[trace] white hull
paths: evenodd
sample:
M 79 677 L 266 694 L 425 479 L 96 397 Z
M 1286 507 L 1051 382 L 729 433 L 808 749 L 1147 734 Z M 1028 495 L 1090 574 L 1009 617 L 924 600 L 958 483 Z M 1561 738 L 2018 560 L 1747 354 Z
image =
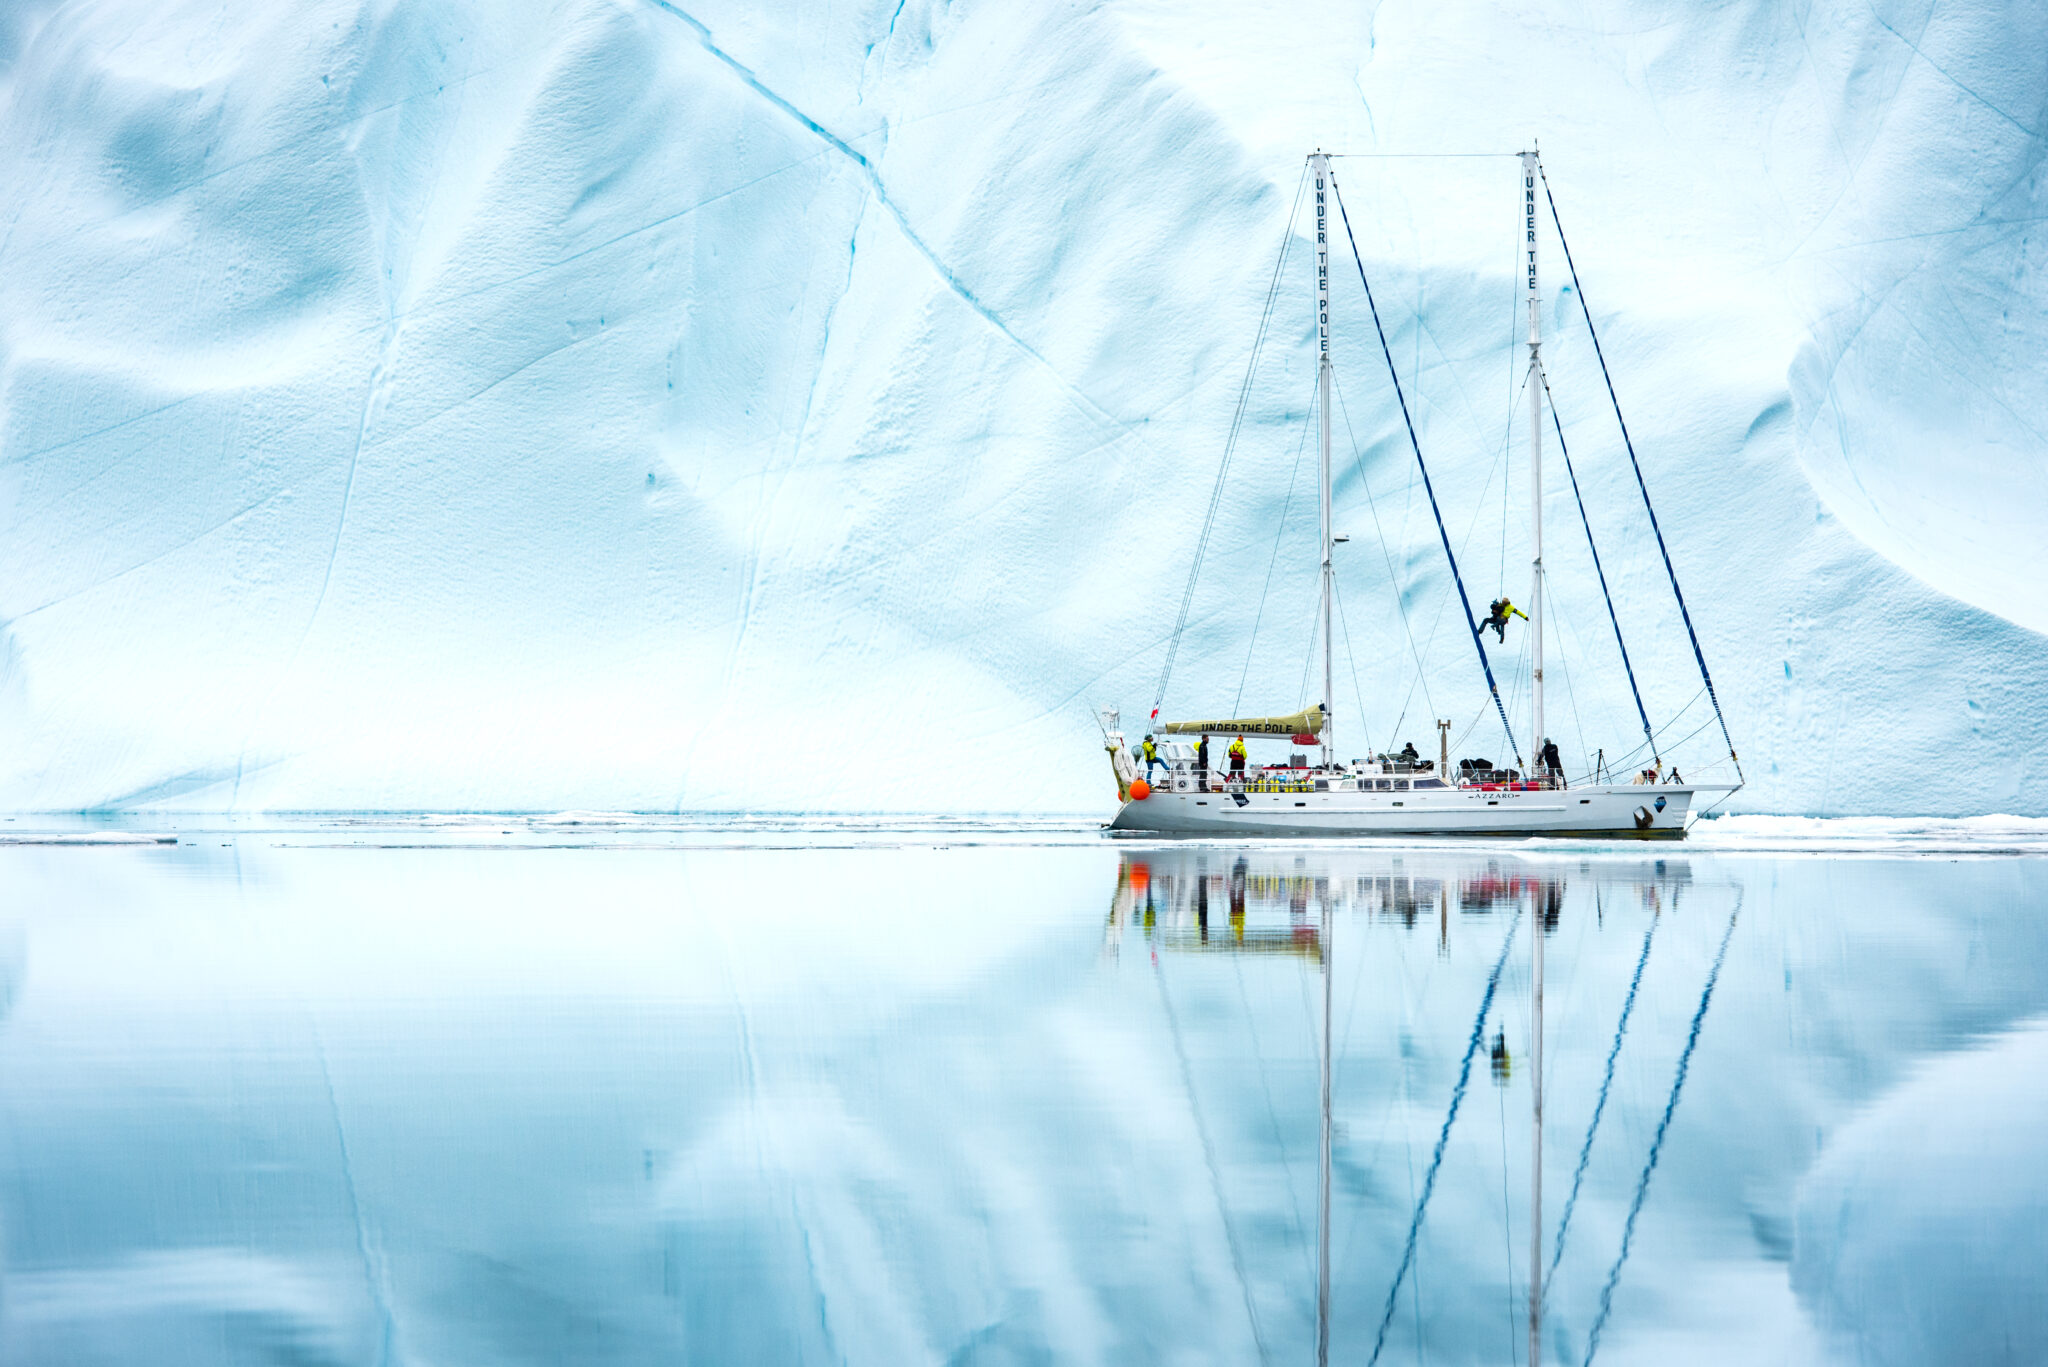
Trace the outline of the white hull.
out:
M 1231 793 L 1157 790 L 1145 799 L 1126 802 L 1110 825 L 1113 831 L 1241 837 L 1280 836 L 1531 836 L 1681 840 L 1695 794 L 1717 795 L 1733 790 L 1725 785 L 1658 784 L 1607 784 L 1559 790 L 1519 791 L 1451 788 L 1385 792 L 1247 792 L 1241 806 Z

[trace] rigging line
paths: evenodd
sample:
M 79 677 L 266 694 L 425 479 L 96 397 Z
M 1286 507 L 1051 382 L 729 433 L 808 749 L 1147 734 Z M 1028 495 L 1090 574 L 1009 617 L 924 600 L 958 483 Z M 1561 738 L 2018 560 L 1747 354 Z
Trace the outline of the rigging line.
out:
M 1646 933 L 1606 1061 L 1603 1077 L 1562 1214 L 1543 1288 L 1545 1297 L 1559 1264 L 1584 1176 L 1588 1168 L 1592 1146 L 1609 1097 L 1617 1061 L 1635 1005 L 1655 932 L 1661 923 L 1661 914 L 1655 915 Z
M 1631 463 L 1691 645 L 1739 782 L 1744 781 L 1739 760 L 1718 701 L 1702 649 L 1692 622 L 1663 536 L 1647 491 L 1647 486 L 1626 425 L 1583 290 L 1564 233 L 1555 201 L 1539 158 L 1537 165 L 1560 242 L 1582 309 Z
M 1376 1364 L 1383 1350 L 1388 1328 L 1397 1306 L 1400 1287 L 1414 1263 L 1420 1230 L 1442 1164 L 1451 1130 L 1467 1089 L 1473 1059 L 1482 1041 L 1485 1026 L 1522 914 L 1518 906 L 1511 919 L 1500 953 L 1490 974 L 1467 1045 L 1444 1123 L 1440 1131 L 1408 1231 L 1402 1259 L 1389 1293 L 1369 1364 Z
M 1452 744 L 1453 752 L 1466 749 L 1466 743 L 1484 717 L 1483 707 Z
M 1389 585 L 1393 588 L 1398 610 L 1417 670 L 1416 681 L 1421 686 L 1433 718 L 1435 711 L 1427 686 L 1421 654 L 1416 645 L 1405 602 L 1394 567 L 1363 464 L 1361 451 L 1348 416 L 1348 408 L 1339 385 L 1335 385 L 1333 376 L 1333 385 L 1354 457 L 1354 463 L 1359 475 L 1361 489 L 1365 496 L 1389 575 Z M 1408 702 L 1414 690 L 1412 683 L 1405 700 L 1399 717 L 1404 721 Z M 1394 729 L 1397 733 L 1401 724 L 1398 719 Z
M 1681 719 L 1701 697 L 1705 696 L 1704 689 L 1696 691 L 1680 709 L 1665 723 L 1657 729 L 1656 734 L 1660 739 L 1658 748 L 1662 748 L 1661 739 L 1672 731 Z M 1641 754 L 1646 746 L 1638 742 L 1614 762 L 1620 763 Z
M 1309 172 L 1304 165 L 1275 267 L 1220 462 L 1175 625 L 1157 687 L 1150 720 L 1156 722 L 1187 620 L 1201 565 L 1219 511 L 1228 470 L 1245 417 L 1259 357 L 1269 330 L 1284 266 L 1288 256 Z
M 1513 394 L 1509 405 L 1510 421 L 1501 445 L 1482 485 L 1481 493 L 1460 544 L 1461 550 L 1468 551 L 1480 517 L 1484 512 L 1493 474 L 1500 469 L 1511 447 L 1514 409 L 1518 406 L 1521 390 L 1513 386 L 1514 372 L 1522 375 L 1522 388 L 1526 388 L 1527 373 L 1525 368 L 1518 372 L 1511 370 L 1510 383 Z M 1425 657 L 1433 648 L 1434 640 L 1440 629 L 1442 614 L 1450 596 L 1448 590 L 1438 601 L 1436 614 L 1432 619 L 1429 635 L 1421 648 Z M 1408 694 L 1404 696 L 1402 711 L 1404 715 L 1411 702 L 1415 684 L 1411 683 Z M 1406 488 L 1412 499 L 1413 480 L 1412 476 Z
M 1331 176 L 1331 186 L 1369 305 L 1403 418 L 1453 575 L 1462 608 L 1505 734 L 1520 766 L 1521 758 L 1471 608 L 1426 467 L 1423 460 L 1413 423 L 1369 285 L 1341 195 L 1333 172 Z
M 1455 159 L 1508 158 L 1519 157 L 1519 152 L 1448 152 L 1426 153 L 1349 153 L 1333 152 L 1323 154 L 1333 159 Z
M 1672 748 L 1676 750 L 1679 746 L 1682 746 L 1713 724 L 1711 719 L 1706 721 L 1678 741 Z M 1717 759 L 1714 763 L 1718 763 Z
M 1312 622 L 1312 628 L 1301 683 L 1298 690 L 1297 697 L 1303 700 L 1305 711 L 1309 684 L 1309 679 L 1315 660 L 1317 642 L 1320 638 L 1321 620 L 1319 611 Z M 1320 599 L 1320 589 L 1318 589 L 1318 602 Z M 1332 698 L 1325 702 L 1334 702 Z
M 1706 819 L 1717 809 L 1735 795 L 1732 791 L 1723 794 L 1721 798 L 1696 814 L 1693 822 Z M 1707 771 L 1711 771 L 1712 765 L 1708 765 Z
M 1688 1039 L 1679 1061 L 1669 1097 L 1652 1142 L 1625 1224 L 1620 1248 L 1601 1294 L 1599 1311 L 1589 1333 L 1583 1367 L 1589 1367 L 1598 1349 L 1600 1337 L 1611 1311 L 1613 1294 L 1632 1242 L 1634 1230 L 1675 1111 L 1704 1022 L 1742 906 L 1742 891 L 1738 888 L 1736 901 L 1692 1021 Z
M 1235 1273 L 1240 1285 L 1248 1321 L 1262 1363 L 1270 1362 L 1270 1354 L 1265 1343 L 1239 1245 L 1224 1198 L 1212 1142 L 1198 1104 L 1182 1036 L 1155 945 L 1150 952 L 1155 978 L 1168 1019 L 1184 1087 L 1200 1141 Z
M 1674 729 L 1678 722 L 1704 694 L 1703 689 L 1698 691 L 1656 732 L 1659 737 L 1667 735 Z M 1630 762 L 1643 751 L 1644 746 L 1639 742 L 1612 763 L 1618 764 Z M 1708 725 L 1712 724 L 1711 720 L 1690 733 L 1677 744 L 1681 744 L 1695 736 Z
M 1512 444 L 1505 448 L 1505 466 L 1503 470 L 1503 482 L 1501 532 L 1499 544 L 1499 565 L 1497 571 L 1497 585 L 1504 589 L 1505 581 L 1505 553 L 1508 530 L 1510 495 L 1512 488 Z
M 1298 475 L 1308 432 L 1313 427 L 1316 401 L 1312 396 L 1310 406 L 1310 422 L 1303 425 L 1296 453 L 1287 493 L 1276 529 L 1274 543 L 1251 635 L 1236 697 L 1232 709 L 1234 715 L 1239 709 L 1250 664 L 1255 655 L 1256 639 L 1281 545 L 1283 540 L 1292 497 L 1298 482 Z
M 1538 372 L 1550 410 L 1561 453 L 1564 459 L 1608 613 L 1645 735 L 1655 756 L 1655 740 L 1623 637 L 1581 493 L 1547 377 L 1547 368 L 1540 367 Z
M 1513 412 L 1519 403 L 1522 388 L 1527 388 L 1527 371 L 1523 368 L 1521 388 L 1516 388 L 1510 406 L 1510 422 L 1501 446 L 1485 479 L 1466 532 L 1461 541 L 1461 550 L 1469 551 L 1471 537 L 1476 534 L 1477 523 L 1485 510 L 1485 503 L 1494 472 L 1500 470 L 1511 449 Z M 1434 640 L 1440 629 L 1442 614 L 1450 595 L 1447 591 L 1439 600 L 1436 614 L 1432 620 L 1430 632 L 1422 647 L 1425 657 L 1433 648 Z M 1412 700 L 1415 685 L 1411 684 L 1408 694 L 1404 698 L 1402 710 L 1404 714 Z M 1409 487 L 1412 493 L 1413 482 L 1411 478 Z M 1503 472 L 1504 481 L 1509 477 Z
M 1568 631 L 1573 639 L 1574 651 L 1582 644 L 1582 638 L 1578 638 L 1562 610 L 1562 600 L 1546 597 L 1546 602 L 1556 609 L 1556 617 L 1559 630 L 1557 636 L 1557 654 L 1559 671 L 1564 683 L 1573 714 L 1583 760 L 1583 747 L 1585 738 L 1582 718 L 1576 700 L 1576 693 L 1569 664 L 1569 657 L 1564 649 L 1564 638 Z M 1547 569 L 1543 574 L 1547 591 Z
M 1269 1128 L 1275 1147 L 1279 1154 L 1294 1218 L 1294 1232 L 1307 1260 L 1308 1240 L 1294 1181 L 1292 1167 L 1288 1159 L 1270 1083 L 1259 1042 L 1256 1019 L 1244 982 L 1243 955 L 1234 953 L 1229 956 L 1236 972 L 1236 982 L 1246 1021 L 1246 1030 L 1259 1074 L 1268 1113 Z M 1205 880 L 1208 876 L 1205 870 L 1196 876 Z M 1309 1275 L 1313 1276 L 1313 1268 L 1307 1268 Z
M 1341 592 L 1337 587 L 1338 579 L 1333 575 L 1332 584 L 1335 595 L 1338 618 L 1343 632 L 1347 660 L 1354 683 L 1354 693 L 1359 706 L 1360 730 L 1366 741 L 1366 751 L 1368 755 L 1375 753 L 1369 734 L 1369 729 L 1364 720 L 1366 710 L 1356 671 L 1355 657 L 1348 629 L 1348 621 L 1341 603 Z

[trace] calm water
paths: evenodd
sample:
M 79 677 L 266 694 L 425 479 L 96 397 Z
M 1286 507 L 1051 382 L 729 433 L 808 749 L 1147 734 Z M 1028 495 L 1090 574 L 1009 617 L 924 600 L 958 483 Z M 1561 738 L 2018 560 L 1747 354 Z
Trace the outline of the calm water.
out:
M 2048 859 L 1680 850 L 1137 846 L 1036 829 L 973 845 L 965 828 L 661 840 L 612 831 L 606 849 L 476 822 L 459 828 L 187 831 L 170 847 L 0 847 L 0 1361 L 8 1364 L 1309 1363 L 1315 1360 L 1323 974 L 1333 1041 L 1329 1357 L 1336 1363 L 1525 1363 L 1531 1169 L 1531 932 L 1545 926 L 1544 1362 L 2037 1363 L 2048 1357 Z

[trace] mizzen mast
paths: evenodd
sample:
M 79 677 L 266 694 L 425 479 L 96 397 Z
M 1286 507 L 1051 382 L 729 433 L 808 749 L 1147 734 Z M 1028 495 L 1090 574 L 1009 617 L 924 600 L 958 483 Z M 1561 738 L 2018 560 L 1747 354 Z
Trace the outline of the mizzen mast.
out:
M 1531 487 L 1532 580 L 1530 622 L 1532 665 L 1533 740 L 1535 768 L 1547 777 L 1542 758 L 1546 744 L 1544 689 L 1544 576 L 1543 557 L 1542 440 L 1543 390 L 1540 355 L 1540 298 L 1538 285 L 1537 212 L 1538 153 L 1533 149 L 1522 153 L 1524 234 L 1523 269 L 1528 328 L 1529 459 Z

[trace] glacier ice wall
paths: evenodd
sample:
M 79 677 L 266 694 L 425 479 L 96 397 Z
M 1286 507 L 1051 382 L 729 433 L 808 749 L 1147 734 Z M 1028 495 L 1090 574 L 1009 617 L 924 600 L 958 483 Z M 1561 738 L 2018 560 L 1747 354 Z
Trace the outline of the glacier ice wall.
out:
M 1322 31 L 1201 1 L 1060 10 L 894 0 L 800 11 L 624 1 L 23 7 L 1 43 L 0 328 L 0 806 L 1089 809 L 1108 793 L 1087 704 L 1147 708 L 1304 149 L 1510 151 L 1538 133 L 1753 786 L 1741 805 L 1790 810 L 2048 811 L 2048 784 L 2010 761 L 2044 739 L 2041 446 L 2031 438 L 2044 287 L 2027 269 L 2048 27 L 2000 8 L 1332 7 Z M 1348 161 L 1340 174 L 1477 598 L 1527 583 L 1509 423 L 1512 162 Z M 1444 625 L 1446 584 L 1360 298 L 1339 290 L 1346 429 L 1342 743 L 1428 737 L 1431 715 L 1457 718 L 1464 753 L 1495 753 L 1465 645 Z M 1307 309 L 1282 307 L 1167 706 L 1298 704 L 1312 589 L 1296 463 L 1307 382 Z M 1545 278 L 1561 409 L 1657 720 L 1686 737 L 1706 715 L 1561 274 Z M 1574 756 L 1627 749 L 1636 727 L 1568 521 L 1551 531 Z M 1282 303 L 1308 297 L 1295 251 Z

